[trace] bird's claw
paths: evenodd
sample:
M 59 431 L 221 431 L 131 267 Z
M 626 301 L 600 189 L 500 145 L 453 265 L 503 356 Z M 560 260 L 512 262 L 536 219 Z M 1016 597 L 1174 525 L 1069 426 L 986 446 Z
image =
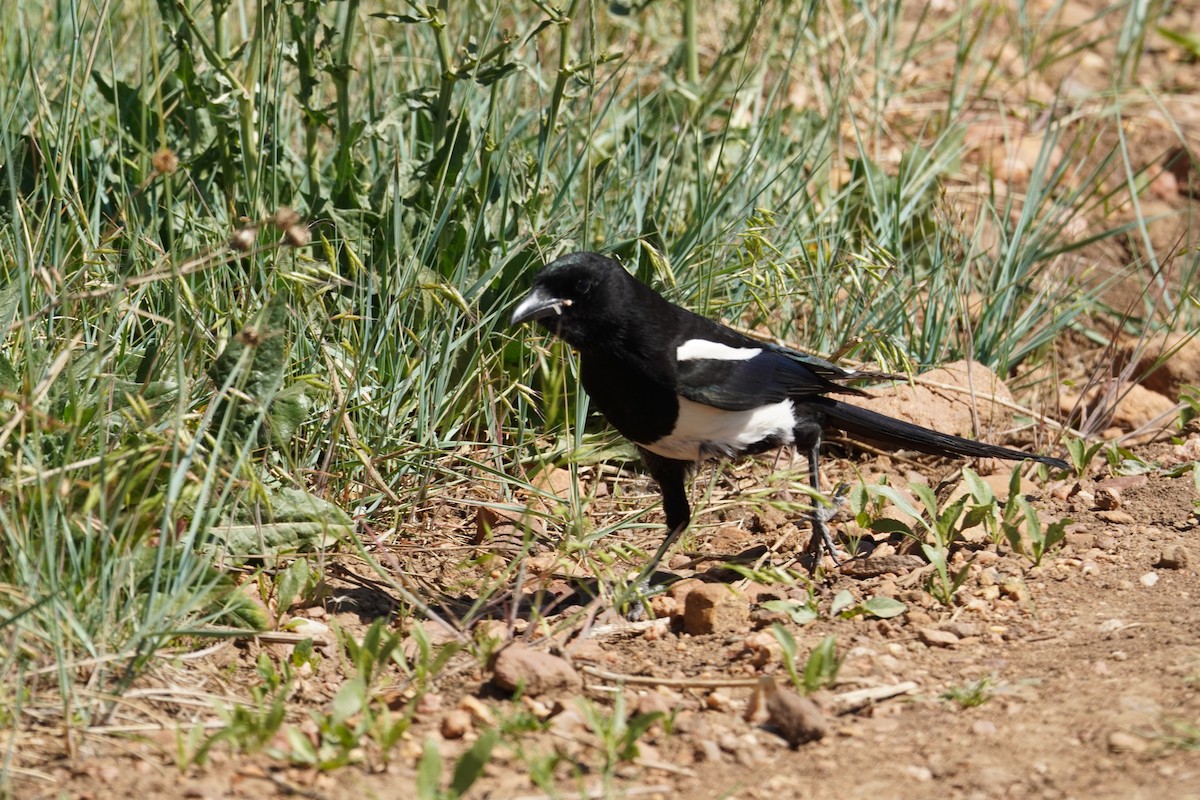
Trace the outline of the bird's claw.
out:
M 824 522 L 828 522 L 838 515 L 846 504 L 850 488 L 850 484 L 846 482 L 840 482 L 835 486 L 833 491 L 828 498 L 828 502 L 814 507 L 813 512 L 814 518 L 818 517 Z
M 815 505 L 811 513 L 813 533 L 805 552 L 810 558 L 811 568 L 815 569 L 820 560 L 822 546 L 836 565 L 840 565 L 832 535 L 827 524 L 845 507 L 850 485 L 842 481 L 835 487 L 826 504 Z
M 664 592 L 668 586 L 664 584 L 651 584 L 650 575 L 643 574 L 636 579 L 623 590 L 615 594 L 614 603 L 615 608 L 630 622 L 638 622 L 649 618 L 649 602 L 651 598 Z

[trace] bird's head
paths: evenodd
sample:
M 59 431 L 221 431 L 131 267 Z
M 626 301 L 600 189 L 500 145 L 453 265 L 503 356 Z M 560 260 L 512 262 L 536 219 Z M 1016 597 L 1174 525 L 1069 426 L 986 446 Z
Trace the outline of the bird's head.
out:
M 622 299 L 636 282 L 616 261 L 596 253 L 582 252 L 560 257 L 545 267 L 536 279 L 531 290 L 518 304 L 513 313 L 510 324 L 515 325 L 529 321 L 536 321 L 580 350 L 595 345 L 620 321 L 623 304 Z

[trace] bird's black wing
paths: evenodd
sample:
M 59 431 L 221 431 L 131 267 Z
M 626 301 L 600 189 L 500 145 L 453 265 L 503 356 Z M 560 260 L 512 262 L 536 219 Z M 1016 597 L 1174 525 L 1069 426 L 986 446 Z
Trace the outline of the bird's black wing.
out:
M 821 359 L 760 342 L 761 351 L 751 358 L 739 360 L 698 358 L 677 361 L 677 392 L 687 399 L 725 410 L 747 410 L 791 398 L 806 398 L 832 393 L 863 394 L 857 390 L 837 384 L 834 380 L 854 378 L 853 374 Z

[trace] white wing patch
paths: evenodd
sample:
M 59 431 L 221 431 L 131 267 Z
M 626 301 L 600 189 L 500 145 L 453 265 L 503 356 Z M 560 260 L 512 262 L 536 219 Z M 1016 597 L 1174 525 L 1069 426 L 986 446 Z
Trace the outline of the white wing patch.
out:
M 760 348 L 738 348 L 702 339 L 690 339 L 677 347 L 677 361 L 702 360 L 723 360 L 727 361 L 750 360 L 764 351 Z
M 679 397 L 679 415 L 673 431 L 653 443 L 641 445 L 653 453 L 667 458 L 690 461 L 717 455 L 735 456 L 770 438 L 779 447 L 793 442 L 794 408 L 790 399 L 744 411 L 732 411 L 716 408 Z

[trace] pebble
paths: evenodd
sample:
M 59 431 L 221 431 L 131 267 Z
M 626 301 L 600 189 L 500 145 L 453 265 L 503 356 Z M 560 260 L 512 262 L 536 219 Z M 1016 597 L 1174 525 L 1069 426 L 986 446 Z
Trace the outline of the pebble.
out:
M 750 619 L 749 605 L 745 597 L 723 584 L 702 584 L 688 592 L 684 601 L 683 626 L 685 632 L 692 635 L 700 635 L 743 631 L 748 628 Z
M 778 687 L 771 681 L 769 686 L 763 683 L 769 722 L 793 748 L 803 744 L 821 739 L 826 735 L 828 728 L 827 720 L 815 702 L 787 688 Z
M 1145 752 L 1149 744 L 1143 739 L 1133 734 L 1123 731 L 1113 731 L 1108 738 L 1108 747 L 1111 752 L 1116 753 L 1127 753 L 1136 754 Z
M 1100 486 L 1095 493 L 1095 501 L 1096 507 L 1102 510 L 1112 510 L 1121 507 L 1121 496 L 1119 490 L 1114 487 Z
M 1154 572 L 1150 572 L 1142 575 L 1139 579 L 1142 585 L 1148 588 L 1155 586 L 1159 580 L 1159 574 Z
M 414 710 L 415 714 L 418 718 L 431 716 L 441 711 L 443 698 L 440 694 L 431 692 L 422 695 L 417 702 Z
M 979 627 L 972 623 L 960 621 L 950 621 L 941 625 L 940 629 L 951 633 L 960 639 L 971 637 L 979 636 Z
M 1105 510 L 1097 512 L 1097 517 L 1103 520 L 1114 524 L 1133 525 L 1136 521 L 1134 517 L 1129 513 L 1118 509 L 1112 510 Z
M 923 627 L 918 630 L 918 638 L 926 645 L 932 647 L 952 647 L 958 644 L 959 637 L 950 631 L 927 627 Z
M 680 608 L 679 604 L 675 598 L 668 595 L 657 595 L 651 598 L 650 603 L 651 611 L 655 619 L 663 619 L 675 617 L 679 614 Z
M 711 710 L 725 712 L 732 710 L 732 699 L 725 693 L 719 690 L 715 690 L 709 693 L 705 699 L 705 706 Z
M 1090 549 L 1095 546 L 1095 533 L 1080 531 L 1065 534 L 1064 543 L 1076 550 L 1084 551 Z
M 470 715 L 462 709 L 456 708 L 449 711 L 441 720 L 440 729 L 441 735 L 446 739 L 460 739 L 472 730 L 472 721 Z
M 567 708 L 552 718 L 550 724 L 550 730 L 561 737 L 572 738 L 586 733 L 587 727 L 582 715 L 578 710 Z
M 705 739 L 697 742 L 696 751 L 696 757 L 698 761 L 719 762 L 722 758 L 721 750 L 717 743 L 710 739 Z
M 1030 599 L 1028 589 L 1023 582 L 1015 580 L 1008 580 L 1003 583 L 1000 588 L 1003 595 L 1012 600 L 1020 602 L 1026 602 Z
M 1187 551 L 1183 546 L 1177 545 L 1173 545 L 1163 550 L 1160 554 L 1157 561 L 1154 565 L 1156 568 L 1176 570 L 1187 569 L 1189 562 L 1189 555 Z
M 972 724 L 972 732 L 977 735 L 982 736 L 988 736 L 996 734 L 998 729 L 994 722 L 987 720 L 978 720 Z
M 639 714 L 660 713 L 667 717 L 677 706 L 678 700 L 669 698 L 660 691 L 656 690 L 651 690 L 639 696 L 636 707 Z
M 527 695 L 521 695 L 521 702 L 530 713 L 534 715 L 537 719 L 544 720 L 549 718 L 553 712 L 552 708 L 541 701 Z M 474 713 L 471 717 L 475 718 Z M 468 710 L 468 714 L 472 713 Z M 483 711 L 486 712 L 486 707 Z
M 496 657 L 493 668 L 493 683 L 502 689 L 513 692 L 521 689 L 525 695 L 536 696 L 559 689 L 576 690 L 583 684 L 579 676 L 567 661 L 557 656 L 517 643 L 504 648 Z
M 909 765 L 904 768 L 904 772 L 911 777 L 919 781 L 924 782 L 931 781 L 933 778 L 932 770 L 927 767 L 915 765 Z

